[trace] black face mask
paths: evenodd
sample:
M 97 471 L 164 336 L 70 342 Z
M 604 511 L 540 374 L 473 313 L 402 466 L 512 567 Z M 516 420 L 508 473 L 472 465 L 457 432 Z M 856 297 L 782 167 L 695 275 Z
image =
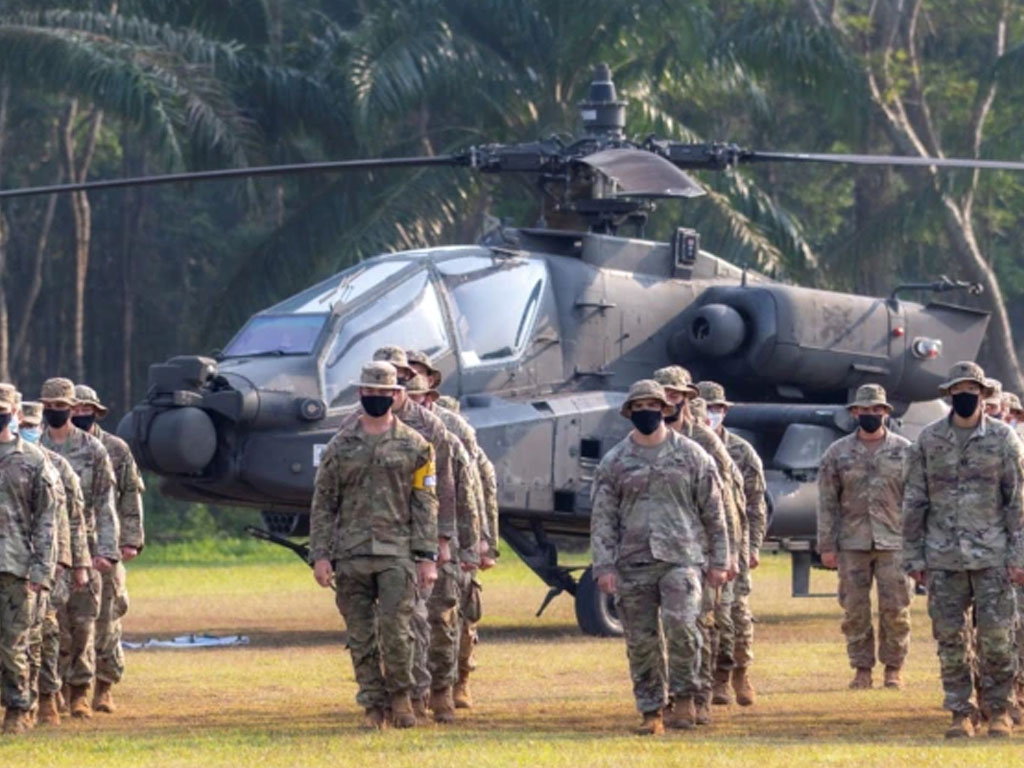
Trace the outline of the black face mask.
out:
M 71 420 L 75 427 L 87 432 L 91 430 L 95 422 L 96 418 L 95 413 L 86 415 L 72 416 Z
M 682 414 L 682 410 L 683 404 L 679 403 L 680 404 L 675 405 L 672 413 L 665 417 L 665 421 L 669 423 L 674 423 L 680 420 Z
M 43 411 L 43 416 L 49 426 L 56 429 L 63 427 L 67 422 L 71 416 L 71 411 L 46 408 Z
M 969 392 L 959 392 L 951 396 L 953 411 L 962 418 L 968 418 L 974 414 L 977 409 L 980 397 L 978 394 Z
M 372 417 L 379 417 L 383 416 L 389 412 L 393 404 L 394 398 L 391 396 L 375 395 L 369 396 L 361 396 L 360 400 L 362 408 L 366 414 Z
M 12 420 L 12 413 L 7 413 L 5 414 L 0 414 L 0 432 L 1 432 L 8 427 Z
M 634 426 L 641 434 L 650 435 L 656 431 L 662 422 L 663 416 L 660 411 L 644 410 L 631 411 L 630 417 Z
M 858 417 L 858 422 L 861 429 L 868 433 L 874 433 L 880 429 L 883 423 L 883 416 L 876 414 L 860 414 Z

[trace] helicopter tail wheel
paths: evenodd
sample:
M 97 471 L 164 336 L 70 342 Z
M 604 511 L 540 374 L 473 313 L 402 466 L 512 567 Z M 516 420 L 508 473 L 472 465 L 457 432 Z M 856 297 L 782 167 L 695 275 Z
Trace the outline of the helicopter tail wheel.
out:
M 623 632 L 621 621 L 618 616 L 613 597 L 600 591 L 593 576 L 592 568 L 588 566 L 577 583 L 575 597 L 575 612 L 579 627 L 586 635 L 609 637 L 621 636 Z

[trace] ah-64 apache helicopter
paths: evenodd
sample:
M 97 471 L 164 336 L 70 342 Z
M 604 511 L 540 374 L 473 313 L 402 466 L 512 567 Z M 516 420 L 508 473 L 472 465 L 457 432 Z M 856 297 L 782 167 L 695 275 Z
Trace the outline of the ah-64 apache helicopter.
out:
M 501 535 L 551 589 L 544 604 L 563 590 L 574 595 L 579 626 L 591 634 L 618 632 L 613 604 L 596 590 L 592 578 L 559 564 L 556 538 L 589 535 L 590 482 L 599 460 L 629 429 L 617 410 L 630 383 L 669 363 L 684 364 L 700 379 L 715 378 L 740 404 L 731 410 L 725 423 L 754 444 L 766 466 L 771 513 L 769 536 L 794 552 L 794 593 L 806 593 L 815 531 L 814 474 L 823 449 L 853 427 L 843 406 L 851 390 L 865 382 L 883 383 L 895 405 L 896 427 L 911 437 L 943 411 L 934 397 L 951 361 L 975 358 L 989 319 L 985 312 L 935 301 L 924 305 L 896 298 L 903 287 L 937 292 L 978 287 L 946 280 L 899 287 L 888 300 L 781 284 L 701 250 L 698 232 L 680 227 L 668 243 L 642 239 L 644 225 L 657 198 L 696 197 L 704 191 L 683 169 L 723 170 L 751 162 L 819 162 L 1024 170 L 1024 163 L 912 157 L 758 152 L 726 144 L 687 144 L 650 138 L 638 143 L 625 138 L 625 103 L 618 100 L 607 67 L 600 66 L 581 109 L 584 134 L 578 141 L 479 145 L 455 155 L 374 159 L 190 173 L 2 191 L 0 197 L 174 182 L 295 173 L 440 165 L 536 176 L 544 200 L 540 227 L 496 230 L 477 245 L 423 249 L 371 258 L 253 316 L 217 357 L 181 356 L 150 366 L 146 398 L 119 425 L 142 466 L 163 478 L 162 491 L 178 499 L 257 507 L 276 533 L 304 534 L 318 457 L 356 394 L 351 382 L 376 348 L 393 343 L 425 351 L 444 374 L 443 391 L 456 396 L 498 472 Z

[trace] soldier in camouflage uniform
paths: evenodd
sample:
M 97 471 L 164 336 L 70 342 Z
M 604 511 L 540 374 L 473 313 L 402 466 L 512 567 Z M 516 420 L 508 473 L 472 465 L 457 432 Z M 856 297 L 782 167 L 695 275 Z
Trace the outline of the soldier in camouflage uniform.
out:
M 984 399 L 984 408 L 986 415 L 994 419 L 1003 420 L 1005 416 L 1002 397 L 1003 393 L 1001 381 L 993 378 L 987 378 L 986 383 L 990 388 L 992 394 Z
M 910 587 L 901 562 L 903 541 L 901 515 L 904 461 L 911 442 L 887 429 L 883 420 L 892 412 L 883 387 L 869 383 L 858 388 L 855 399 L 846 406 L 858 423 L 857 431 L 834 442 L 822 456 L 818 476 L 818 504 L 817 517 L 818 547 L 824 566 L 839 569 L 839 601 L 845 613 L 842 625 L 850 664 L 857 672 L 849 688 L 864 689 L 872 687 L 872 672 L 876 659 L 870 597 L 872 581 L 877 585 L 879 615 L 878 658 L 885 666 L 884 686 L 897 689 L 902 687 L 901 671 L 909 645 L 910 629 Z
M 359 689 L 355 700 L 365 708 L 364 728 L 382 729 L 389 708 L 393 725 L 404 728 L 416 725 L 410 697 L 413 685 L 411 620 L 417 587 L 429 591 L 438 577 L 435 564 L 438 543 L 434 456 L 430 443 L 392 414 L 395 395 L 401 391 L 393 365 L 376 361 L 363 368 L 359 384 L 360 416 L 345 422 L 326 447 L 317 470 L 311 511 L 310 554 L 316 580 L 323 588 L 335 583 L 338 607 L 347 625 L 348 643 Z
M 1014 637 L 1015 601 L 1011 584 L 1024 584 L 1024 496 L 1024 448 L 1006 424 L 985 415 L 982 400 L 992 394 L 980 365 L 967 361 L 955 364 L 940 391 L 951 398 L 953 412 L 926 427 L 908 452 L 903 503 L 904 569 L 918 583 L 927 583 L 929 613 L 938 647 L 945 708 L 953 712 L 948 738 L 974 735 L 971 672 L 967 655 L 967 612 L 973 607 L 976 617 L 983 704 L 990 714 L 989 736 L 1009 736 L 1012 729 L 1009 713 L 1015 669 Z
M 749 668 L 753 660 L 753 619 L 749 605 L 751 589 L 751 572 L 759 566 L 759 552 L 766 532 L 767 510 L 765 495 L 766 485 L 762 462 L 751 444 L 724 427 L 724 419 L 732 405 L 727 399 L 724 388 L 716 382 L 706 381 L 697 384 L 698 390 L 706 405 L 710 427 L 721 440 L 742 474 L 745 503 L 745 527 L 744 534 L 748 557 L 739 561 L 740 571 L 734 583 L 731 615 L 734 639 L 732 658 L 719 653 L 715 675 L 716 698 L 729 702 L 727 682 L 731 671 L 732 685 L 738 705 L 749 706 L 755 702 L 756 693 L 749 677 Z
M 102 590 L 102 574 L 112 570 L 121 557 L 119 549 L 119 524 L 114 504 L 114 474 L 107 451 L 99 440 L 75 427 L 71 421 L 71 410 L 76 403 L 73 382 L 64 378 L 52 378 L 44 382 L 40 398 L 44 407 L 43 416 L 47 425 L 40 444 L 67 459 L 78 476 L 85 504 L 84 513 L 92 565 L 89 583 L 85 588 L 74 590 L 67 583 L 69 598 L 57 613 L 61 631 L 61 674 L 67 695 L 63 697 L 73 717 L 88 718 L 93 714 L 88 696 L 95 674 L 95 624 L 99 615 Z M 63 577 L 69 582 L 71 574 L 66 572 Z
M 1017 619 L 1015 641 L 1017 657 L 1017 671 L 1015 681 L 1015 724 L 1019 724 L 1020 713 L 1024 708 L 1024 586 L 1015 585 L 1015 592 L 1017 604 Z M 1002 396 L 1005 421 L 1014 431 L 1018 438 L 1024 439 L 1024 407 L 1016 394 L 1005 391 Z
M 72 420 L 75 426 L 100 440 L 110 457 L 115 479 L 115 502 L 120 528 L 119 550 L 122 559 L 111 572 L 103 575 L 100 608 L 96 626 L 95 644 L 96 662 L 96 686 L 92 706 L 95 711 L 111 713 L 115 710 L 111 687 L 121 681 L 124 674 L 124 655 L 122 647 L 122 618 L 127 613 L 129 602 L 124 564 L 131 561 L 143 550 L 144 542 L 142 495 L 144 486 L 139 469 L 126 442 L 117 436 L 103 430 L 97 422 L 107 416 L 108 410 L 101 402 L 95 390 L 88 386 L 76 385 L 75 392 L 77 403 L 73 410 Z
M 696 726 L 695 698 L 701 689 L 700 659 L 704 649 L 698 619 L 702 603 L 702 582 L 716 588 L 725 582 L 730 561 L 729 544 L 717 476 L 712 460 L 697 444 L 665 426 L 663 418 L 674 412 L 660 383 L 643 379 L 632 386 L 620 412 L 636 427 L 601 459 L 593 481 L 591 522 L 592 572 L 602 592 L 615 595 L 618 613 L 623 623 L 635 699 L 643 720 L 637 734 L 662 734 L 664 726 L 689 729 Z M 662 712 L 671 704 L 666 719 Z
M 703 418 L 698 419 L 690 408 L 699 393 L 688 370 L 679 366 L 670 366 L 655 371 L 654 379 L 664 387 L 666 395 L 674 410 L 666 420 L 671 428 L 690 438 L 703 448 L 715 462 L 717 477 L 722 489 L 721 494 L 729 538 L 731 559 L 728 570 L 729 578 L 725 585 L 715 586 L 704 584 L 700 624 L 706 650 L 701 659 L 701 689 L 696 699 L 697 723 L 701 726 L 710 722 L 710 704 L 713 693 L 716 660 L 721 655 L 732 658 L 731 583 L 739 573 L 739 562 L 748 557 L 743 516 L 746 504 L 743 488 L 743 477 L 721 440 L 707 425 Z
M 53 577 L 56 565 L 58 502 L 55 489 L 60 482 L 55 471 L 37 447 L 11 434 L 10 427 L 17 406 L 13 388 L 0 389 L 0 530 L 3 534 L 3 546 L 0 550 L 0 667 L 2 671 L 2 703 L 6 710 L 2 731 L 7 734 L 21 733 L 31 727 L 30 665 L 28 656 L 29 636 L 36 598 Z

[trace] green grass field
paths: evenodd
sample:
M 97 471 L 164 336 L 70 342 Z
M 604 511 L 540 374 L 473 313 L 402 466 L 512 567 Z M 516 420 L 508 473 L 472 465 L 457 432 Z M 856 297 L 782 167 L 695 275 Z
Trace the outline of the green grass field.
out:
M 288 553 L 241 551 L 226 565 L 203 565 L 215 560 L 212 550 L 188 565 L 173 565 L 175 551 L 153 552 L 130 570 L 131 607 L 125 630 L 131 640 L 201 631 L 250 635 L 251 646 L 231 649 L 129 651 L 127 679 L 116 690 L 120 712 L 0 740 L 0 766 L 254 766 L 509 766 L 762 766 L 1007 766 L 1019 759 L 1020 744 L 977 739 L 964 745 L 942 741 L 948 715 L 941 710 L 937 663 L 922 598 L 915 598 L 913 640 L 904 692 L 876 690 L 851 693 L 845 688 L 850 676 L 839 628 L 839 610 L 833 598 L 790 599 L 788 558 L 770 556 L 757 574 L 754 608 L 758 618 L 755 679 L 761 699 L 750 709 L 715 707 L 715 724 L 697 731 L 644 739 L 629 734 L 636 721 L 622 640 L 583 638 L 576 629 L 570 598 L 559 597 L 540 620 L 533 616 L 546 590 L 521 564 L 509 560 L 484 576 L 485 616 L 473 685 L 477 706 L 454 726 L 366 734 L 359 731 L 353 678 L 331 592 L 316 588 L 310 571 Z M 834 575 L 816 571 L 812 585 L 814 591 L 834 591 Z

